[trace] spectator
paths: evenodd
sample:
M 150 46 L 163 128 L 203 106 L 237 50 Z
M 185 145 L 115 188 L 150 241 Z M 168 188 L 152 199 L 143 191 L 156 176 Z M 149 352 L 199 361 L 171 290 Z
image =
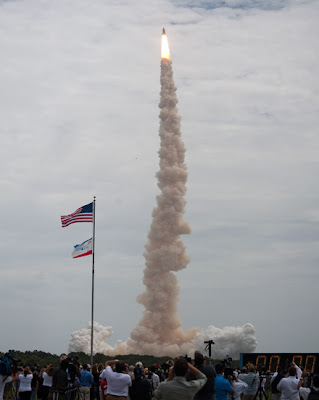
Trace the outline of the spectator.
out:
M 99 375 L 97 364 L 94 364 L 92 368 L 93 382 L 92 388 L 91 391 L 91 400 L 99 400 L 99 385 L 100 387 L 99 377 L 100 373 Z
M 65 356 L 64 355 L 60 357 L 61 361 L 59 368 L 56 368 L 53 373 L 52 386 L 52 393 L 50 390 L 49 397 L 47 397 L 51 400 L 53 397 L 53 393 L 54 395 L 58 394 L 58 399 L 61 400 L 66 400 L 66 398 L 65 394 L 68 390 L 72 390 L 73 388 L 77 387 L 77 383 L 75 381 L 71 382 L 71 386 L 68 385 L 68 378 L 66 370 L 67 370 L 69 363 L 68 359 L 63 357 Z
M 87 369 L 89 369 L 87 364 L 83 364 L 83 368 L 80 377 L 80 388 L 79 388 L 81 400 L 90 400 L 90 390 L 94 380 L 93 376 L 89 370 Z
M 37 391 L 38 383 L 38 374 L 35 367 L 31 367 L 31 372 L 33 376 L 31 383 L 31 400 L 36 400 Z
M 134 370 L 134 380 L 132 381 L 132 385 L 129 391 L 130 396 L 131 400 L 151 400 L 151 384 L 149 380 L 145 378 L 145 371 L 144 371 L 139 367 L 135 367 Z
M 244 382 L 239 379 L 238 379 L 237 375 L 234 370 L 234 374 L 232 377 L 231 374 L 228 378 L 234 389 L 234 393 L 233 395 L 229 394 L 227 395 L 228 399 L 235 400 L 239 400 L 241 399 L 241 395 L 248 386 L 247 383 Z
M 0 400 L 3 400 L 3 396 L 5 385 L 8 383 L 14 382 L 18 380 L 19 379 L 18 376 L 17 372 L 12 372 L 12 374 L 8 376 L 3 376 L 5 375 L 0 374 Z
M 281 380 L 277 386 L 277 388 L 281 393 L 281 400 L 298 400 L 300 399 L 299 394 L 299 390 L 302 384 L 303 378 L 298 379 L 296 378 L 297 372 L 297 370 L 295 366 L 290 366 L 288 370 L 288 376 L 285 378 L 281 379 Z
M 152 393 L 156 392 L 155 391 L 158 387 L 160 383 L 160 378 L 158 374 L 156 373 L 156 369 L 155 365 L 154 365 L 149 368 L 149 372 L 148 379 L 150 380 Z
M 135 378 L 134 377 L 134 367 L 135 369 L 134 365 L 130 365 L 129 368 L 128 373 L 131 378 L 132 381 L 132 383 Z
M 198 391 L 194 396 L 194 400 L 213 400 L 215 392 L 215 383 L 216 373 L 215 368 L 211 365 L 206 365 L 206 361 L 202 353 L 197 350 L 194 355 L 194 363 L 195 367 L 203 373 L 207 377 L 207 381 L 203 387 L 203 388 Z M 187 380 L 195 379 L 195 375 L 191 373 L 187 375 Z
M 255 394 L 256 396 L 257 389 L 259 386 L 259 377 L 255 372 L 255 366 L 251 364 L 248 370 L 248 374 L 240 374 L 240 379 L 248 385 L 246 389 L 244 390 L 242 399 L 245 400 L 254 400 Z
M 32 392 L 31 386 L 31 382 L 33 378 L 33 376 L 29 367 L 27 367 L 29 366 L 25 367 L 23 373 L 20 374 L 19 377 L 20 384 L 19 389 L 19 395 L 21 400 L 31 400 L 31 390 Z
M 42 398 L 43 400 L 47 400 L 48 399 L 49 391 L 52 386 L 53 372 L 53 366 L 51 365 L 49 365 L 45 370 L 43 373 L 42 378 L 43 376 L 42 391 Z
M 168 377 L 166 381 L 161 383 L 160 384 L 154 394 L 156 399 L 171 400 L 192 400 L 194 396 L 205 384 L 207 380 L 206 376 L 200 371 L 191 364 L 187 362 L 186 358 L 180 358 L 176 361 L 175 365 L 170 367 L 169 373 Z M 189 369 L 196 377 L 196 380 L 186 381 L 186 375 Z
M 42 368 L 39 373 L 38 378 L 37 396 L 37 400 L 43 399 L 42 398 L 43 394 L 43 374 L 45 370 L 45 368 Z
M 271 378 L 270 382 L 271 386 L 272 397 L 270 398 L 273 400 L 279 400 L 281 396 L 281 394 L 277 388 L 277 386 L 281 380 L 284 376 L 282 373 L 282 368 L 280 367 L 279 366 L 277 372 L 275 372 Z
M 299 393 L 303 400 L 319 399 L 319 375 L 316 375 L 313 379 L 313 387 L 312 389 L 307 387 L 300 387 Z
M 234 393 L 234 389 L 232 383 L 223 377 L 224 370 L 225 368 L 223 364 L 217 364 L 215 367 L 216 373 L 215 384 L 216 400 L 227 400 L 227 394 L 233 395 Z
M 105 363 L 106 367 L 102 374 L 101 373 L 102 378 L 106 377 L 107 383 L 107 400 L 126 400 L 128 396 L 129 387 L 131 386 L 132 382 L 125 365 L 122 361 L 116 360 L 112 360 Z M 115 371 L 114 373 L 111 367 L 111 366 L 115 365 Z

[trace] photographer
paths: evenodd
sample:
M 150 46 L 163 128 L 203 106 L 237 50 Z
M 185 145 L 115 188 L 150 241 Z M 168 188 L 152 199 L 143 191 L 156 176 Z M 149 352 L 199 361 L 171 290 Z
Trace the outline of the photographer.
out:
M 234 393 L 232 396 L 228 395 L 228 399 L 239 400 L 241 399 L 241 395 L 248 386 L 247 383 L 244 382 L 239 379 L 235 373 L 228 375 L 228 379 L 230 383 L 233 387 L 234 389 Z
M 190 365 L 184 357 L 180 357 L 175 363 L 175 365 L 170 367 L 169 373 L 168 377 L 166 381 L 161 383 L 160 384 L 154 394 L 156 399 L 171 400 L 192 400 L 194 396 L 205 384 L 207 380 L 206 376 L 200 371 L 191 364 Z M 197 380 L 186 381 L 186 375 L 188 371 L 192 372 L 195 376 Z
M 205 359 L 203 355 L 200 351 L 195 351 L 194 358 L 194 364 L 196 368 L 200 371 L 207 377 L 207 381 L 203 388 L 198 391 L 194 396 L 194 400 L 213 400 L 215 392 L 215 383 L 216 373 L 215 368 L 211 365 L 207 365 Z M 196 379 L 193 373 L 189 373 L 186 378 L 188 380 Z
M 245 389 L 243 393 L 243 400 L 254 400 L 257 390 L 259 386 L 259 377 L 260 376 L 255 373 L 255 366 L 251 364 L 249 367 L 249 371 L 248 374 L 241 374 L 240 376 L 241 380 L 247 384 L 248 385 Z
M 224 374 L 225 368 L 224 364 L 220 363 L 215 366 L 215 368 L 217 375 L 215 379 L 216 400 L 227 400 L 227 396 L 228 394 L 232 396 L 234 393 L 234 389 L 232 381 L 231 382 L 223 376 Z
M 128 369 L 126 365 L 122 361 L 116 360 L 106 361 L 105 367 L 106 366 L 105 370 L 102 372 L 101 377 L 103 378 L 105 377 L 107 381 L 107 400 L 123 400 L 127 399 L 128 395 L 129 388 L 132 384 L 131 378 L 128 373 Z M 115 365 L 115 370 L 114 373 L 111 367 Z
M 69 367 L 69 358 L 64 358 L 61 362 L 59 368 L 55 369 L 53 373 L 52 386 L 52 390 L 49 395 L 49 400 L 66 400 L 65 392 L 73 389 L 77 387 L 77 384 L 75 379 L 75 375 L 79 376 L 80 372 L 75 368 L 74 375 L 71 379 L 70 386 L 68 380 L 68 375 L 67 371 Z

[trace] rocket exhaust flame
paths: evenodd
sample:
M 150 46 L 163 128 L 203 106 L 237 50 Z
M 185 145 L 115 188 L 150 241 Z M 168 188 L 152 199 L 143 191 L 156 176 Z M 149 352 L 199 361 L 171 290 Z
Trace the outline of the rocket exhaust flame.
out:
M 183 218 L 186 202 L 184 197 L 186 192 L 187 170 L 185 162 L 185 148 L 181 137 L 180 118 L 177 108 L 177 99 L 172 67 L 166 34 L 164 29 L 162 37 L 160 110 L 160 123 L 159 132 L 160 138 L 159 163 L 160 167 L 157 176 L 160 193 L 157 197 L 157 205 L 152 214 L 152 221 L 144 253 L 145 261 L 144 278 L 145 292 L 138 296 L 137 301 L 145 306 L 145 310 L 141 319 L 126 342 L 118 341 L 115 347 L 110 346 L 106 342 L 113 332 L 111 326 L 104 327 L 94 322 L 94 338 L 94 352 L 101 352 L 110 356 L 125 354 L 135 354 L 173 357 L 187 354 L 191 356 L 195 350 L 205 351 L 204 341 L 214 338 L 213 358 L 222 359 L 228 354 L 237 360 L 240 352 L 250 352 L 255 350 L 256 346 L 255 328 L 248 323 L 241 327 L 226 327 L 221 329 L 210 326 L 205 330 L 194 328 L 183 332 L 182 322 L 177 313 L 178 309 L 179 286 L 175 273 L 187 267 L 190 261 L 183 243 L 180 239 L 181 235 L 190 233 L 190 227 Z M 90 322 L 88 328 L 77 331 L 72 334 L 69 346 L 69 352 L 83 351 L 88 352 L 90 347 Z
M 162 38 L 161 51 L 161 58 L 169 60 L 170 59 L 170 55 L 168 43 L 167 37 L 165 31 L 164 27 L 163 30 Z

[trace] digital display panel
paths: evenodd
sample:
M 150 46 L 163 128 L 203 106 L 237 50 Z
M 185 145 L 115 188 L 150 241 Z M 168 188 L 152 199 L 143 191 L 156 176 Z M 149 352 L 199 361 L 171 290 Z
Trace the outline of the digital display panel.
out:
M 301 368 L 302 367 L 312 374 L 319 374 L 319 353 L 241 353 L 240 358 L 240 368 L 247 365 L 249 363 L 253 364 L 257 367 L 263 367 L 271 372 L 272 374 L 278 371 L 279 366 L 284 372 L 288 370 L 290 364 L 293 362 Z

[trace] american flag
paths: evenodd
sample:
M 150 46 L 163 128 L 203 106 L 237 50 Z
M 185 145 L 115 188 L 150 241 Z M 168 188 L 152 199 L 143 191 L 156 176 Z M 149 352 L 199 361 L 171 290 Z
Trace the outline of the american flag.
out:
M 66 227 L 70 225 L 71 224 L 79 222 L 93 222 L 93 202 L 91 203 L 86 205 L 79 208 L 73 213 L 69 215 L 61 216 L 62 227 Z

